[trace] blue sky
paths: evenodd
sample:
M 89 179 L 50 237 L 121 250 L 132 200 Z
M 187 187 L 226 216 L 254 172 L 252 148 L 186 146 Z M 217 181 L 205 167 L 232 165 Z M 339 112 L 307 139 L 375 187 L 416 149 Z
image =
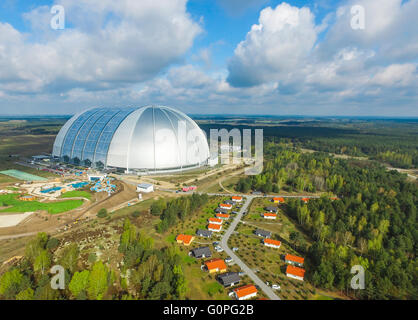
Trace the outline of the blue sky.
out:
M 297 115 L 341 115 L 418 116 L 417 94 L 418 86 L 418 45 L 417 0 L 343 0 L 339 1 L 317 0 L 308 1 L 296 0 L 281 1 L 269 0 L 119 0 L 59 0 L 51 1 L 3 0 L 0 5 L 0 114 L 36 114 L 45 113 L 68 114 L 93 106 L 125 106 L 155 104 L 169 105 L 189 113 L 215 114 L 219 113 Z M 56 3 L 65 9 L 65 30 L 54 30 L 50 28 L 51 8 Z M 365 28 L 356 31 L 351 25 L 353 14 L 350 9 L 359 4 L 365 13 Z

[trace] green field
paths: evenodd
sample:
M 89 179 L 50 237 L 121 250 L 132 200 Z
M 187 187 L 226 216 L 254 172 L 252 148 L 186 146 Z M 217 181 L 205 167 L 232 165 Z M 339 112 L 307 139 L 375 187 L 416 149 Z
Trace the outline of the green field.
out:
M 22 171 L 16 170 L 12 169 L 14 170 L 10 170 L 0 171 L 0 174 L 6 175 L 17 179 L 19 180 L 30 181 L 45 181 L 48 179 L 31 174 Z
M 91 193 L 90 193 L 86 191 L 81 191 L 75 190 L 73 191 L 66 192 L 60 196 L 62 197 L 60 198 L 85 198 L 91 200 Z
M 17 199 L 18 194 L 10 194 L 6 195 L 0 195 L 0 207 L 9 207 L 4 209 L 0 210 L 0 212 L 29 212 L 40 211 L 44 210 L 51 214 L 56 214 L 64 212 L 70 211 L 79 207 L 83 204 L 83 200 L 69 200 L 58 202 L 47 203 L 43 203 L 36 201 L 29 202 L 25 201 L 21 201 Z

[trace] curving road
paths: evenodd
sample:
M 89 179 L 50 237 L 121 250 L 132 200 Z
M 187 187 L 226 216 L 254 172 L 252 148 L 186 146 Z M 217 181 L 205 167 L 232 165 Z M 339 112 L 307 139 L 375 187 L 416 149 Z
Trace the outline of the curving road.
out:
M 236 228 L 242 217 L 244 213 L 247 209 L 252 200 L 258 196 L 243 196 L 246 200 L 245 204 L 243 205 L 228 229 L 223 236 L 221 242 L 221 246 L 224 250 L 241 268 L 254 282 L 271 300 L 281 300 L 270 287 L 265 284 L 236 254 L 228 247 L 228 242 L 229 238 Z

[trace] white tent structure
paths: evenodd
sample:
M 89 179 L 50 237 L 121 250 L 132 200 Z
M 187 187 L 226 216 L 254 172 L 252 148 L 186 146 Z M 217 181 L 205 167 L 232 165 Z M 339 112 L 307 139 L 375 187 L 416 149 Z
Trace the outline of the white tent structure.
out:
M 56 138 L 53 150 L 53 156 L 59 158 L 64 162 L 95 167 L 114 168 L 124 169 L 128 172 L 137 172 L 142 174 L 181 171 L 207 165 L 209 157 L 209 148 L 205 134 L 193 120 L 183 113 L 171 108 L 163 106 L 147 106 L 139 108 L 97 108 L 89 109 L 72 117 L 62 128 Z

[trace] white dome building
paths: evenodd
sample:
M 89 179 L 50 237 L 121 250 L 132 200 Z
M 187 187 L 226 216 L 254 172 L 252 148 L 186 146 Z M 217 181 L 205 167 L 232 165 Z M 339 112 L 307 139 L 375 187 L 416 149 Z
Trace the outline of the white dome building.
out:
M 87 166 L 124 169 L 129 172 L 148 173 L 155 173 L 179 171 L 199 167 L 207 164 L 209 156 L 209 149 L 206 137 L 204 133 L 193 120 L 183 113 L 168 107 L 160 106 L 149 106 L 140 108 L 98 108 L 90 109 L 75 115 L 63 126 L 56 138 L 53 149 L 53 156 L 60 158 L 64 162 Z

